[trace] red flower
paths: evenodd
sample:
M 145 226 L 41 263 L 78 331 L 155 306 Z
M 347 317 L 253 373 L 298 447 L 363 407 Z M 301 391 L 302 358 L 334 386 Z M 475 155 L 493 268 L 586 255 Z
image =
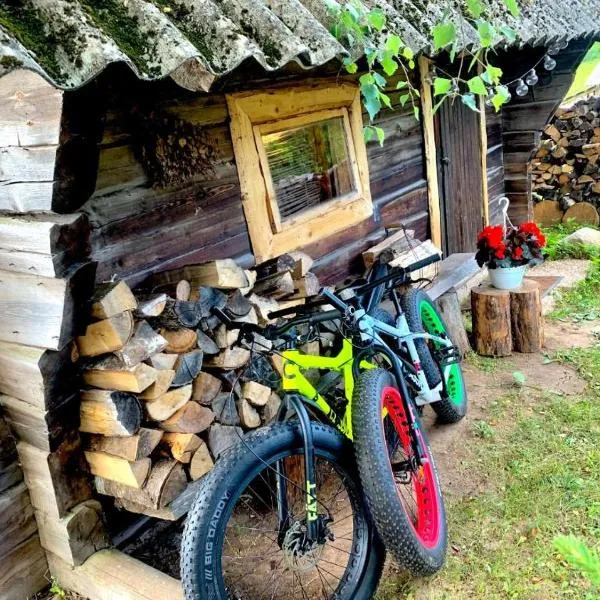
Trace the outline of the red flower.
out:
M 512 255 L 513 259 L 517 260 L 521 259 L 523 255 L 523 251 L 521 247 L 516 247 L 514 250 Z
M 504 243 L 500 243 L 500 244 L 497 248 L 494 254 L 496 258 L 500 259 L 504 259 L 505 257 L 506 247 Z
M 527 237 L 531 236 L 535 238 L 538 242 L 541 247 L 545 246 L 546 242 L 545 237 L 539 228 L 535 223 L 531 222 L 520 224 L 519 228 L 519 232 L 523 234 Z
M 478 242 L 484 242 L 489 248 L 493 250 L 499 248 L 504 238 L 504 232 L 502 226 L 486 226 L 478 235 Z

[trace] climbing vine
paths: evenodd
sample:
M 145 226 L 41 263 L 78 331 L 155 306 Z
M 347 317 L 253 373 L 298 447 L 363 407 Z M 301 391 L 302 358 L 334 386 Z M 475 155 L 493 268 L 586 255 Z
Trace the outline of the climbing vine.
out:
M 412 74 L 416 68 L 414 52 L 400 36 L 389 28 L 385 12 L 379 7 L 369 8 L 360 0 L 350 0 L 341 3 L 334 0 L 327 0 L 328 9 L 333 17 L 332 34 L 348 49 L 349 55 L 343 59 L 343 66 L 348 73 L 353 74 L 359 72 L 358 57 L 364 54 L 368 70 L 359 77 L 361 98 L 370 121 L 364 129 L 365 141 L 376 139 L 383 145 L 385 135 L 384 130 L 373 123 L 382 108 L 393 108 L 390 89 L 398 90 L 398 104 L 403 107 L 410 103 L 415 118 L 419 119 L 419 91 L 412 82 Z M 508 87 L 501 83 L 502 70 L 490 62 L 491 50 L 500 43 L 513 43 L 517 37 L 515 31 L 506 25 L 496 26 L 488 7 L 480 0 L 464 0 L 464 14 L 451 11 L 449 7 L 443 11 L 441 19 L 431 30 L 433 53 L 447 51 L 451 64 L 459 57 L 457 74 L 451 75 L 438 66 L 432 80 L 435 112 L 444 101 L 459 99 L 472 110 L 477 111 L 477 96 L 486 97 L 486 104 L 498 111 L 511 97 Z M 477 31 L 478 41 L 472 48 L 459 48 L 460 35 L 467 22 Z M 521 13 L 515 0 L 503 0 L 505 10 L 515 18 Z M 390 82 L 399 79 L 394 85 Z

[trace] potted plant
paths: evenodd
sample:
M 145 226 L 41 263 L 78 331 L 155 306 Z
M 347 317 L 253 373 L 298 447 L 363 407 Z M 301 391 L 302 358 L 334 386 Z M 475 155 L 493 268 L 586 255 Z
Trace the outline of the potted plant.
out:
M 517 289 L 521 284 L 528 264 L 538 264 L 543 262 L 542 249 L 547 241 L 537 225 L 531 221 L 517 226 L 504 227 L 500 225 L 486 227 L 478 234 L 477 251 L 475 258 L 479 266 L 487 265 L 492 285 L 499 289 Z

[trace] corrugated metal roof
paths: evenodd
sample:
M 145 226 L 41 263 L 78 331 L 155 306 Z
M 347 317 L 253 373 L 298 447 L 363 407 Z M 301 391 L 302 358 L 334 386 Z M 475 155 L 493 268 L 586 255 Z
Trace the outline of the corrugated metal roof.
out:
M 169 76 L 188 89 L 208 90 L 215 78 L 231 71 L 246 59 L 253 58 L 268 71 L 275 71 L 293 60 L 306 68 L 318 66 L 344 54 L 345 50 L 328 31 L 330 23 L 325 0 L 0 0 L 0 75 L 20 66 L 37 71 L 59 88 L 68 89 L 79 87 L 99 73 L 110 63 L 120 61 L 127 63 L 141 79 L 153 80 Z M 520 41 L 536 44 L 600 33 L 600 0 L 519 0 L 523 13 L 517 22 L 506 12 L 502 0 L 488 0 L 497 20 L 514 28 Z M 389 27 L 397 31 L 415 52 L 430 50 L 430 29 L 441 18 L 442 4 L 416 0 L 371 0 L 367 4 L 380 6 L 387 15 Z M 460 29 L 462 47 L 476 42 L 475 31 L 468 25 Z M 453 0 L 451 18 L 456 19 L 463 1 Z

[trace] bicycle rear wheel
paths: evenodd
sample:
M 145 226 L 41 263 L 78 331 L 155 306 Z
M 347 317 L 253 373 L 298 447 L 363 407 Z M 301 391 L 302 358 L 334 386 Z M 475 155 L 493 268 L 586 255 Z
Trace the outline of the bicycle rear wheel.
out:
M 372 597 L 380 578 L 384 560 L 384 549 L 368 513 L 353 462 L 350 442 L 329 426 L 313 424 L 315 452 L 317 511 L 323 525 L 323 538 L 311 548 L 303 547 L 307 500 L 303 470 L 303 444 L 298 423 L 285 423 L 266 428 L 244 439 L 246 444 L 239 444 L 221 457 L 205 481 L 188 517 L 182 544 L 182 579 L 187 600 L 213 599 L 257 600 L 264 598 L 279 600 L 337 599 L 366 600 Z M 276 468 L 285 474 L 286 496 L 291 515 L 284 529 L 279 531 Z M 333 521 L 324 523 L 329 515 Z
M 403 401 L 390 373 L 380 368 L 362 372 L 356 383 L 352 402 L 353 432 L 358 468 L 369 506 L 378 529 L 388 549 L 400 565 L 416 575 L 431 575 L 440 569 L 444 562 L 447 543 L 447 533 L 444 506 L 437 473 L 430 448 L 421 430 L 416 431 L 425 450 L 425 459 L 420 467 L 416 462 L 406 415 L 408 403 Z

